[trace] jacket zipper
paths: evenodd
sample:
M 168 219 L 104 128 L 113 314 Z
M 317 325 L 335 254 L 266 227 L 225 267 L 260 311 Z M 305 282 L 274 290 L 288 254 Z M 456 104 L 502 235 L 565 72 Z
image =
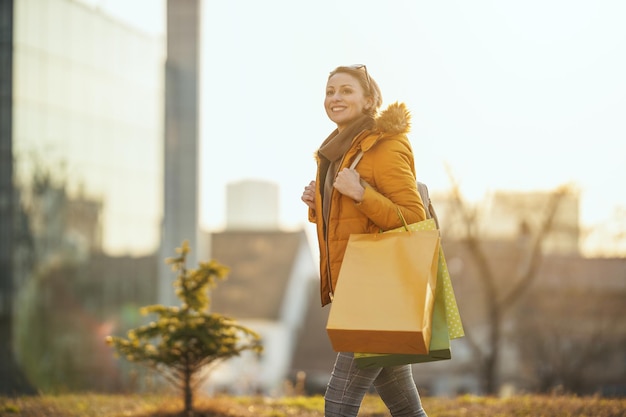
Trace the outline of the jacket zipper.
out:
M 329 297 L 331 302 L 333 301 L 334 297 L 330 264 L 330 255 L 329 250 L 328 231 L 329 227 L 326 224 L 325 231 L 325 242 L 326 258 L 327 260 L 326 265 L 328 281 L 329 289 Z M 329 207 L 328 212 L 330 217 L 331 210 L 332 206 L 332 198 L 335 192 L 334 187 L 333 187 L 330 198 L 329 203 Z M 341 161 L 339 165 L 339 169 L 337 172 L 342 169 L 346 155 L 344 154 Z M 360 145 L 359 148 L 360 151 Z
M 334 296 L 332 284 L 332 278 L 330 274 L 330 263 L 328 262 L 329 258 L 329 256 L 328 243 L 326 246 L 327 266 L 327 271 L 329 290 L 329 295 L 328 293 L 331 304 L 334 299 Z
M 329 289 L 329 293 L 328 294 L 332 304 L 334 297 L 332 281 L 330 263 L 330 259 L 329 242 L 328 238 L 329 234 L 329 225 L 325 225 L 325 239 L 326 263 L 327 277 Z M 333 187 L 329 201 L 329 205 L 332 205 L 332 194 L 335 192 Z M 329 206 L 329 218 L 330 216 L 331 207 Z

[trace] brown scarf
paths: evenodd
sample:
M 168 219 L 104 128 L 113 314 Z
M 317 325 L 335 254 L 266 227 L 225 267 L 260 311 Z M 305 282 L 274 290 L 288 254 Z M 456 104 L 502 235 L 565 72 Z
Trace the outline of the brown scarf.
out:
M 345 154 L 350 147 L 354 138 L 365 129 L 370 129 L 374 124 L 374 119 L 368 115 L 363 115 L 353 122 L 341 132 L 337 130 L 333 131 L 323 143 L 318 150 L 318 154 L 320 158 L 320 189 L 322 196 L 322 201 L 324 224 L 325 226 L 328 222 L 330 203 L 330 197 L 332 193 L 333 183 L 342 159 Z

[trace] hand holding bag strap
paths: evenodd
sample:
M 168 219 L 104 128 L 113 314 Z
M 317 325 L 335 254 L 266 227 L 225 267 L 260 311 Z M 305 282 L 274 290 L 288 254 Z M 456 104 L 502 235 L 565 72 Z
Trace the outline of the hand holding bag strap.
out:
M 363 156 L 363 151 L 359 151 L 359 152 L 350 166 L 349 169 L 355 169 L 356 166 L 359 162 Z M 366 181 L 361 178 L 360 181 L 360 182 L 363 187 L 363 188 L 372 187 Z

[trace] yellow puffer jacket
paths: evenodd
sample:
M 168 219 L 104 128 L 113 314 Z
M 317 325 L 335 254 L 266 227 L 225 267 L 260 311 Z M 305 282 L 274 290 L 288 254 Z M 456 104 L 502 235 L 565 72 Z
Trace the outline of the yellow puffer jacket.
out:
M 328 231 L 324 233 L 319 165 L 320 159 L 316 158 L 318 163 L 316 198 L 316 209 L 309 209 L 309 221 L 316 223 L 320 254 L 320 284 L 322 306 L 330 303 L 350 234 L 357 233 L 375 233 L 402 226 L 402 221 L 396 212 L 399 208 L 408 224 L 426 219 L 423 204 L 417 190 L 413 155 L 410 143 L 406 135 L 410 129 L 410 115 L 403 103 L 394 103 L 380 114 L 373 129 L 364 131 L 355 137 L 350 148 L 345 154 L 338 171 L 350 166 L 361 149 L 363 156 L 356 168 L 362 178 L 367 184 L 362 202 L 358 203 L 335 190 L 332 192 L 328 225 Z

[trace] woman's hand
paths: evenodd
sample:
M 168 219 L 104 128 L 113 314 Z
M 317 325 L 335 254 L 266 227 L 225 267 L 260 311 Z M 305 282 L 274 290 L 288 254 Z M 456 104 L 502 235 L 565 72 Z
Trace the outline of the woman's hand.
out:
M 345 168 L 337 174 L 334 184 L 333 183 L 334 188 L 342 194 L 351 198 L 357 202 L 357 203 L 362 202 L 365 190 L 360 181 L 360 175 L 355 169 Z
M 310 209 L 315 209 L 315 193 L 316 183 L 315 181 L 311 181 L 305 188 L 303 193 L 301 199 Z

